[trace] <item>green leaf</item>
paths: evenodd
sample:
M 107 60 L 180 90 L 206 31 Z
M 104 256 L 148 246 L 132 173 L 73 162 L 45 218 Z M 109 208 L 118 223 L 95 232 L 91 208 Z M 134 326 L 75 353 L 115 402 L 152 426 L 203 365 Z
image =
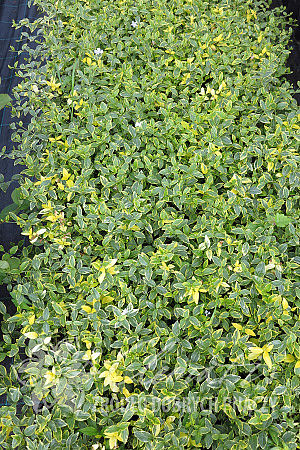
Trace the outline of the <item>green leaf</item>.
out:
M 2 211 L 0 213 L 0 220 L 2 220 L 6 218 L 9 214 L 12 211 L 16 211 L 18 209 L 18 205 L 14 203 L 13 203 L 2 209 Z
M 10 269 L 10 266 L 8 262 L 3 260 L 0 260 L 0 271 L 6 272 L 6 271 Z
M 152 436 L 149 432 L 137 430 L 134 430 L 134 434 L 139 441 L 146 443 L 146 442 L 150 442 L 152 440 Z
M 284 81 L 286 46 L 289 38 L 288 21 L 280 9 L 266 10 L 266 2 L 205 1 L 140 2 L 105 0 L 102 10 L 98 0 L 67 0 L 50 2 L 51 32 L 48 17 L 40 17 L 21 33 L 39 30 L 40 44 L 22 64 L 22 82 L 14 91 L 13 147 L 8 157 L 26 169 L 11 180 L 19 186 L 12 194 L 14 205 L 1 212 L 31 238 L 29 246 L 15 245 L 11 253 L 0 246 L 2 263 L 10 268 L 0 272 L 0 283 L 6 282 L 17 311 L 10 314 L 0 305 L 3 316 L 0 359 L 7 355 L 13 359 L 9 372 L 0 369 L 0 394 L 19 387 L 11 396 L 22 406 L 22 419 L 10 405 L 1 408 L 3 426 L 1 444 L 8 448 L 60 446 L 68 450 L 93 447 L 146 448 L 227 448 L 296 448 L 297 406 L 299 359 L 298 332 L 300 293 L 298 282 L 299 259 L 297 241 L 299 110 L 290 85 Z M 35 111 L 29 128 L 22 124 L 22 115 Z M 37 396 L 43 410 L 37 414 L 32 405 Z M 205 412 L 214 398 L 218 402 L 211 415 Z M 104 438 L 104 432 L 116 433 L 120 440 Z M 1 189 L 11 186 L 4 177 L 0 175 Z M 273 366 L 266 366 L 267 347 Z M 52 416 L 43 405 L 45 401 L 53 411 Z M 264 351 L 256 356 L 253 346 Z M 40 55 L 45 53 L 45 62 L 40 64 Z
M 95 436 L 99 434 L 99 430 L 98 432 L 97 428 L 90 426 L 86 426 L 88 427 L 82 428 L 81 427 L 80 432 L 86 435 L 91 436 Z
M 172 326 L 172 331 L 175 336 L 179 336 L 180 332 L 180 325 L 178 321 L 176 321 Z
M 11 98 L 8 94 L 0 94 L 0 110 L 2 109 L 10 103 L 12 99 Z
M 63 310 L 59 304 L 55 302 L 52 302 L 52 306 L 56 313 L 60 315 L 63 314 Z
M 23 200 L 21 196 L 21 189 L 19 188 L 15 188 L 17 189 L 14 189 L 11 195 L 13 202 L 19 206 L 22 204 Z
M 289 217 L 284 215 L 284 214 L 277 213 L 274 220 L 277 226 L 280 227 L 285 227 L 289 224 L 292 223 L 293 219 Z

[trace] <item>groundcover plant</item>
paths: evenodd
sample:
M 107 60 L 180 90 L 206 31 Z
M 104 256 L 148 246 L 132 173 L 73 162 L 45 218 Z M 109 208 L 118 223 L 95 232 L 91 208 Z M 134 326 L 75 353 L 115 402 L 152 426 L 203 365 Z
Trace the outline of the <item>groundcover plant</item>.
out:
M 299 111 L 290 85 L 284 80 L 289 35 L 287 20 L 282 10 L 267 11 L 264 1 L 226 0 L 81 0 L 37 0 L 44 12 L 34 23 L 20 22 L 39 42 L 26 64 L 18 69 L 23 81 L 14 90 L 16 122 L 14 135 L 15 149 L 11 156 L 26 167 L 21 178 L 17 197 L 24 210 L 10 213 L 10 219 L 19 225 L 30 244 L 21 251 L 16 245 L 0 266 L 9 282 L 17 313 L 9 318 L 2 303 L 0 311 L 4 314 L 2 354 L 14 359 L 8 372 L 1 366 L 0 394 L 6 394 L 8 405 L 1 408 L 1 449 L 178 449 L 193 448 L 234 449 L 299 449 L 300 297 L 299 273 L 298 186 Z M 27 131 L 18 119 L 23 112 L 33 115 Z

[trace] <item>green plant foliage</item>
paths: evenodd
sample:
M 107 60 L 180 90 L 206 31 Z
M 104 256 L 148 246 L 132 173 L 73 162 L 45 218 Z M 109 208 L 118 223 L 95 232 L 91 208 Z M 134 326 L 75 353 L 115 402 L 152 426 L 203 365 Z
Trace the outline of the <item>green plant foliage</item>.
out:
M 2 353 L 15 358 L 9 374 L 1 367 L 0 394 L 6 394 L 10 405 L 0 409 L 2 449 L 142 449 L 151 450 L 196 448 L 229 449 L 299 449 L 300 289 L 299 280 L 299 178 L 299 112 L 290 84 L 285 80 L 289 21 L 282 9 L 267 11 L 264 1 L 228 0 L 56 0 L 37 0 L 47 14 L 33 23 L 24 20 L 17 26 L 28 26 L 31 33 L 38 29 L 38 47 L 30 52 L 29 62 L 18 70 L 23 82 L 14 90 L 16 118 L 23 112 L 33 115 L 28 131 L 16 124 L 14 158 L 25 165 L 17 202 L 29 201 L 28 208 L 10 215 L 31 243 L 23 251 L 16 273 L 10 274 L 11 295 L 19 311 L 4 322 Z
M 11 97 L 9 95 L 5 94 L 0 94 L 0 110 L 4 108 L 5 106 L 9 105 L 11 101 Z M 1 80 L 0 78 L 0 82 L 1 84 Z

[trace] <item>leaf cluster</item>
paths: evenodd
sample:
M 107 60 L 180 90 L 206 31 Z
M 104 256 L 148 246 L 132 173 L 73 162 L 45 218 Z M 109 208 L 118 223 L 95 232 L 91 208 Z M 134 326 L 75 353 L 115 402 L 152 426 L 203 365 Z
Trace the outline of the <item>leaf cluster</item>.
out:
M 28 130 L 16 123 L 14 158 L 26 166 L 18 195 L 22 211 L 9 212 L 31 244 L 22 253 L 17 270 L 10 274 L 11 295 L 18 310 L 15 316 L 5 318 L 2 354 L 15 358 L 9 374 L 1 367 L 0 393 L 7 395 L 10 406 L 1 407 L 1 448 L 64 449 L 126 448 L 151 450 L 196 448 L 229 449 L 298 449 L 300 345 L 299 224 L 299 112 L 290 84 L 284 79 L 290 33 L 283 9 L 268 10 L 264 1 L 226 0 L 120 0 L 35 0 L 46 14 L 33 23 L 23 20 L 18 26 L 27 26 L 31 35 L 36 31 L 37 48 L 23 47 L 29 54 L 28 62 L 18 69 L 22 83 L 14 90 L 14 116 L 30 113 L 32 117 Z

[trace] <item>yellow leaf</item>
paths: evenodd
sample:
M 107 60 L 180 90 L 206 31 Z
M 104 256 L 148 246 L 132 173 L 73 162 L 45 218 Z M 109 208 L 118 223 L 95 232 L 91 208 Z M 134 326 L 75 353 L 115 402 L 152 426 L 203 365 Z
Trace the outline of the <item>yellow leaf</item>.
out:
M 102 283 L 104 279 L 106 274 L 105 273 L 105 269 L 103 268 L 101 269 L 100 270 L 101 274 L 100 275 L 98 278 L 98 280 L 100 284 Z
M 195 289 L 192 294 L 193 301 L 197 304 L 198 304 L 199 298 L 199 289 Z
M 193 447 L 194 448 L 201 448 L 202 446 L 202 444 L 201 443 L 197 444 L 196 445 L 196 441 L 190 438 L 189 442 Z
M 112 366 L 112 363 L 111 365 L 110 361 L 104 361 L 104 367 L 109 370 Z M 117 368 L 117 365 L 116 366 Z
M 254 354 L 259 356 L 260 355 L 265 351 L 262 348 L 258 347 L 251 347 L 250 350 L 250 352 Z
M 53 222 L 56 222 L 59 218 L 59 217 L 57 214 L 56 216 L 53 214 L 52 214 L 48 216 L 47 215 L 46 220 Z
M 124 387 L 122 391 L 126 398 L 128 398 L 131 394 L 130 393 L 127 389 L 127 388 Z
M 109 269 L 107 269 L 107 272 L 111 274 L 111 275 L 115 275 L 116 273 L 120 273 L 113 267 L 109 267 Z
M 63 175 L 62 180 L 68 180 L 68 179 L 70 176 L 69 172 L 64 168 L 63 169 Z
M 182 80 L 181 83 L 182 84 L 186 84 L 187 80 L 190 78 L 191 74 L 189 73 L 188 73 L 184 75 Z
M 97 260 L 98 261 L 95 261 L 91 263 L 92 267 L 93 267 L 97 270 L 99 271 L 101 268 L 101 262 Z
M 214 39 L 215 42 L 221 42 L 219 41 L 223 40 L 223 34 L 221 34 L 215 38 Z
M 267 344 L 266 344 L 263 348 L 264 351 L 268 352 L 268 353 L 272 351 L 273 347 L 272 343 L 271 345 Z
M 36 332 L 26 332 L 28 333 L 24 333 L 24 337 L 25 336 L 30 339 L 35 339 L 39 336 L 38 335 Z
M 158 425 L 154 425 L 154 436 L 157 437 L 160 431 L 160 424 L 156 424 Z
M 203 174 L 206 174 L 208 171 L 207 167 L 202 163 L 201 164 L 201 170 Z
M 86 344 L 87 349 L 91 349 L 92 343 L 91 341 L 86 340 L 82 341 Z
M 31 315 L 33 316 L 29 317 L 28 321 L 31 326 L 35 321 L 35 315 Z
M 288 354 L 284 357 L 283 361 L 289 363 L 294 361 L 296 359 L 292 356 L 294 355 Z
M 91 359 L 91 350 L 87 350 L 85 354 L 82 358 L 82 359 L 87 361 Z
M 169 425 L 177 418 L 173 416 L 172 416 L 168 416 L 165 421 L 167 425 Z
M 91 313 L 92 310 L 90 306 L 86 305 L 84 305 L 80 308 L 83 310 L 87 313 L 89 313 L 87 314 Z
M 255 337 L 256 336 L 254 332 L 252 332 L 254 331 L 248 328 L 246 328 L 245 331 L 246 334 L 250 336 L 254 336 Z
M 295 365 L 295 369 L 296 369 L 300 368 L 300 360 L 298 360 Z
M 120 432 L 109 432 L 105 431 L 104 433 L 105 437 L 109 439 L 109 445 L 110 449 L 114 449 L 117 448 L 118 444 L 117 443 L 118 440 L 122 442 L 124 441 L 119 433 Z
M 101 301 L 103 304 L 112 302 L 114 299 L 113 297 L 109 296 L 106 296 L 102 297 Z
M 236 323 L 232 323 L 233 327 L 237 329 L 238 330 L 242 330 L 243 326 L 242 328 L 242 325 Z
M 124 381 L 126 384 L 130 384 L 133 383 L 132 379 L 130 377 L 126 376 L 124 376 Z
M 284 310 L 288 309 L 289 305 L 286 299 L 284 298 L 283 297 L 282 304 Z
M 263 354 L 263 358 L 265 362 L 269 369 L 272 369 L 272 364 L 271 359 L 269 353 L 270 352 L 264 351 Z
M 46 378 L 46 383 L 44 384 L 48 385 L 52 383 L 55 379 L 55 368 L 53 368 L 52 371 L 47 371 L 45 375 L 44 376 L 45 380 Z
M 74 184 L 73 180 L 70 179 L 66 181 L 66 183 L 69 188 L 74 186 Z

